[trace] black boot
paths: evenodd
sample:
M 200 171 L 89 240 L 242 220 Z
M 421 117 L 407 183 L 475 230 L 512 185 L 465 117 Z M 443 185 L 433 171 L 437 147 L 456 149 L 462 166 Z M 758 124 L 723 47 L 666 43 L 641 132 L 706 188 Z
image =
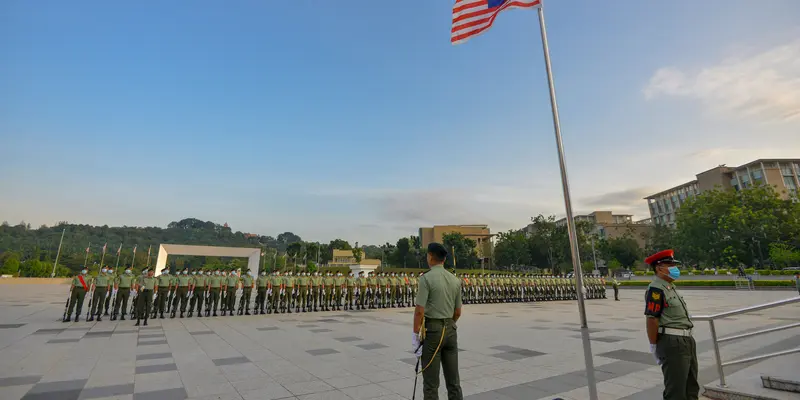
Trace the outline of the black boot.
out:
M 67 322 L 71 322 L 71 316 L 65 316 L 62 320 L 62 322 L 66 323 Z
M 125 319 L 125 314 L 123 313 L 120 317 L 120 321 L 124 321 Z
M 117 315 L 111 315 L 110 319 L 111 321 L 115 321 L 117 319 L 116 316 Z
M 162 311 L 160 314 L 160 318 L 163 319 L 165 319 L 164 313 Z
M 252 314 L 249 312 L 249 308 L 245 310 L 245 315 L 249 315 L 248 316 Z M 254 311 L 255 313 L 255 310 Z
M 221 316 L 225 316 L 226 314 L 226 310 L 221 310 Z
M 145 319 L 144 322 L 144 324 L 142 325 L 147 326 L 148 324 L 148 319 Z
M 140 321 L 138 318 L 134 326 L 140 326 Z
M 91 322 L 94 321 L 94 315 L 91 315 L 87 320 L 87 322 Z
M 74 322 L 79 322 L 80 311 L 75 317 Z
M 184 313 L 185 312 L 181 311 L 179 317 L 180 318 L 184 318 Z
M 214 310 L 212 315 L 213 317 L 217 317 L 217 313 L 216 310 Z
M 188 318 L 191 318 L 193 316 L 193 312 L 191 309 L 188 313 Z M 183 317 L 182 314 L 181 317 Z

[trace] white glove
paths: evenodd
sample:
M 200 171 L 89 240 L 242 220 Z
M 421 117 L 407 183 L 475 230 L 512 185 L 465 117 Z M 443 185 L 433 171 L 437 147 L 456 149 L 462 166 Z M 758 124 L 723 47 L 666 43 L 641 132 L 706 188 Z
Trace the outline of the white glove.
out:
M 115 296 L 116 295 L 118 291 L 117 289 L 113 289 L 112 292 L 111 296 Z
M 240 295 L 244 292 L 243 291 L 242 289 L 238 289 L 236 292 L 237 295 Z
M 653 356 L 655 360 L 657 365 L 661 365 L 662 362 L 661 361 L 656 354 L 657 344 L 650 344 L 650 353 L 654 355 Z
M 193 294 L 193 291 L 190 291 L 187 293 L 187 297 L 191 298 Z
M 137 295 L 137 291 L 135 290 L 131 290 L 129 294 L 131 296 L 135 296 Z
M 421 357 L 422 353 L 422 344 L 420 340 L 419 334 L 415 333 L 412 332 L 412 351 L 414 351 L 415 356 L 420 357 Z

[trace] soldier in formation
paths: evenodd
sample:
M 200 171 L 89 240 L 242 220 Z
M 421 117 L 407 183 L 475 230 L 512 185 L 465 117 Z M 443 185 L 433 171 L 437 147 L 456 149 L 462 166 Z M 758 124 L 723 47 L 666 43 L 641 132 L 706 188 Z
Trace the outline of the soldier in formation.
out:
M 73 279 L 63 321 L 71 322 L 73 309 L 78 320 L 86 294 L 90 293 L 88 321 L 101 320 L 107 297 L 111 308 L 111 320 L 124 320 L 129 309 L 130 319 L 165 318 L 164 312 L 170 313 L 170 317 L 190 317 L 217 316 L 218 308 L 222 316 L 345 310 L 357 310 L 411 307 L 417 295 L 420 274 L 372 272 L 345 275 L 328 272 L 323 273 L 261 272 L 255 280 L 246 272 L 242 274 L 232 270 L 197 270 L 185 268 L 173 276 L 166 267 L 158 277 L 153 276 L 154 270 L 146 270 L 138 279 L 129 266 L 117 277 L 110 268 L 102 268 L 97 277 L 91 277 L 85 269 Z M 575 279 L 560 275 L 510 274 L 464 274 L 457 275 L 464 304 L 503 303 L 567 300 L 576 300 L 578 295 Z M 584 279 L 584 299 L 606 298 L 605 280 L 601 277 L 587 275 Z M 249 309 L 253 289 L 257 292 L 252 314 Z

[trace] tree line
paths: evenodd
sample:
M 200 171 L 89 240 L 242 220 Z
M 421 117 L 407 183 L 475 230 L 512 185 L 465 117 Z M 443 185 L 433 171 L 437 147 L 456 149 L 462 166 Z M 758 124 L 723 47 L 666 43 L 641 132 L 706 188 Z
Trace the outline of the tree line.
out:
M 760 185 L 740 191 L 726 190 L 711 190 L 689 199 L 677 210 L 677 223 L 675 228 L 661 225 L 654 226 L 647 236 L 643 247 L 639 245 L 632 231 L 615 238 L 600 238 L 591 222 L 580 221 L 576 223 L 580 253 L 584 270 L 593 269 L 593 255 L 604 261 L 610 269 L 644 267 L 643 259 L 646 255 L 670 248 L 675 249 L 678 258 L 695 268 L 738 267 L 764 269 L 795 267 L 800 266 L 800 203 L 794 195 L 784 199 L 772 186 Z M 568 235 L 565 225 L 556 224 L 555 217 L 539 215 L 533 218 L 531 228 L 527 230 L 512 230 L 498 235 L 494 251 L 495 263 L 502 268 L 515 269 L 552 269 L 556 274 L 572 270 Z

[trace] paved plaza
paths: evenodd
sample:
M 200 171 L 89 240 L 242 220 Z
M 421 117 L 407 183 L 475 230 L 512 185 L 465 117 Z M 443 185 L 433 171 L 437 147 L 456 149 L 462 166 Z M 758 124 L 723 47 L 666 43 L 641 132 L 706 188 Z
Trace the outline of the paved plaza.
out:
M 412 308 L 403 309 L 204 318 L 151 320 L 149 327 L 134 327 L 132 321 L 60 323 L 68 287 L 64 285 L 0 285 L 0 400 L 27 399 L 309 399 L 411 399 L 415 360 L 410 351 Z M 462 387 L 467 399 L 588 399 L 576 302 L 566 301 L 545 303 L 466 305 L 458 325 Z M 622 301 L 587 300 L 597 380 L 601 399 L 660 399 L 661 375 L 650 354 L 644 332 L 643 289 L 621 290 Z M 792 291 L 745 292 L 692 290 L 683 292 L 693 314 L 706 314 L 796 296 Z M 790 306 L 722 320 L 717 329 L 722 336 L 800 321 L 800 307 Z M 800 346 L 800 336 L 790 330 L 726 344 L 722 350 L 724 360 Z M 717 379 L 707 322 L 696 324 L 701 380 L 705 384 Z M 744 365 L 725 369 L 729 374 L 748 366 Z M 417 398 L 422 399 L 420 377 Z M 447 398 L 442 383 L 441 398 Z

